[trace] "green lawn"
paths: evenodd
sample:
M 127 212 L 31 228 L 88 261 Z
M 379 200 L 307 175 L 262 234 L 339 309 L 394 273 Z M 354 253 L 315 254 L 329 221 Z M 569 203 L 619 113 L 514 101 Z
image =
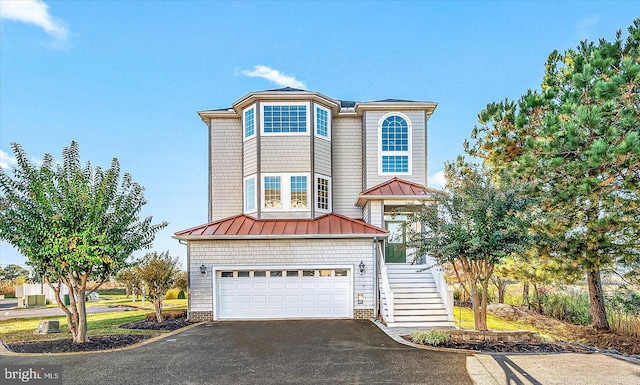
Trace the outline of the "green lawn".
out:
M 558 339 L 558 337 L 550 334 L 544 330 L 527 323 L 516 321 L 511 321 L 502 319 L 489 314 L 487 317 L 487 325 L 490 330 L 506 331 L 521 330 L 531 331 L 539 334 L 542 339 L 548 339 L 553 340 Z M 474 323 L 473 310 L 468 308 L 463 308 L 455 306 L 454 311 L 455 325 L 463 329 L 474 329 L 475 325 Z

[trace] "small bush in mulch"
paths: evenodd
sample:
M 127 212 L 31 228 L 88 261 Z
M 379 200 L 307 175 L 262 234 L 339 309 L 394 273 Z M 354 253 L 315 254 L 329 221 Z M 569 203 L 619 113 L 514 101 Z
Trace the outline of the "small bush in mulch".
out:
M 562 352 L 585 353 L 594 353 L 588 347 L 561 342 L 543 342 L 539 341 L 519 342 L 495 341 L 465 341 L 449 340 L 436 346 L 441 347 L 455 349 L 460 349 L 473 350 L 494 353 L 558 353 Z M 402 336 L 406 341 L 413 341 L 412 336 Z
M 187 309 L 179 309 L 177 310 L 163 310 L 162 315 L 164 320 L 173 320 L 185 318 L 186 320 L 187 314 Z M 145 321 L 156 321 L 156 315 L 154 311 L 153 313 L 149 313 L 145 314 Z
M 155 313 L 153 320 L 147 320 L 137 321 L 125 324 L 120 326 L 120 328 L 131 329 L 154 330 L 166 330 L 171 331 L 179 329 L 184 327 L 190 324 L 185 318 L 169 319 L 165 319 L 163 322 L 159 323 L 155 320 Z
M 81 344 L 74 343 L 71 339 L 17 343 L 7 344 L 8 349 L 17 353 L 48 353 L 77 352 L 107 350 L 131 345 L 145 340 L 152 336 L 146 335 L 115 335 L 113 336 L 90 337 L 90 342 Z

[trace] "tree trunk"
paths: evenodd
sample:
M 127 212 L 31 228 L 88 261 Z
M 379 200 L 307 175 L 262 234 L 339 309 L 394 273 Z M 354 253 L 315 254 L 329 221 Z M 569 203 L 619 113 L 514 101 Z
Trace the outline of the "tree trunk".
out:
M 543 312 L 539 290 L 536 284 L 534 282 L 533 288 L 534 286 L 534 296 L 536 304 L 536 312 L 540 314 L 544 313 Z
M 154 301 L 154 305 L 157 321 L 159 323 L 163 322 L 162 311 L 162 301 L 157 299 Z
M 474 280 L 470 282 L 471 290 L 471 299 L 474 315 L 475 330 L 487 330 L 486 319 L 486 302 L 484 305 L 484 312 L 483 310 L 483 306 L 479 297 L 477 284 Z M 483 293 L 482 295 L 483 297 L 487 294 Z M 484 300 L 486 301 L 486 297 Z
M 529 294 L 529 282 L 524 282 L 523 285 L 522 301 L 522 305 L 527 305 L 528 309 L 530 309 Z
M 76 304 L 77 314 L 78 323 L 76 329 L 76 334 L 74 337 L 74 343 L 86 343 L 90 341 L 87 335 L 86 308 L 86 300 L 85 291 L 83 287 L 80 288 L 74 288 L 74 293 L 77 300 Z
M 601 275 L 599 270 L 587 270 L 587 280 L 589 292 L 590 306 L 590 310 L 592 318 L 592 326 L 597 329 L 605 330 L 609 330 L 610 328 L 607 318 L 601 281 Z

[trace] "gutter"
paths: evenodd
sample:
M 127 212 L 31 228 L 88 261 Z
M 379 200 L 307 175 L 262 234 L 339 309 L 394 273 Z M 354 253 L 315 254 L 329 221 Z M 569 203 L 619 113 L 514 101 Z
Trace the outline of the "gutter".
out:
M 350 234 L 346 236 L 343 234 L 281 234 L 259 235 L 186 235 L 182 236 L 176 235 L 172 236 L 172 238 L 180 240 L 260 240 L 289 239 L 356 239 L 371 238 L 376 239 L 379 237 L 386 238 L 391 234 L 387 233 L 382 233 L 380 234 Z

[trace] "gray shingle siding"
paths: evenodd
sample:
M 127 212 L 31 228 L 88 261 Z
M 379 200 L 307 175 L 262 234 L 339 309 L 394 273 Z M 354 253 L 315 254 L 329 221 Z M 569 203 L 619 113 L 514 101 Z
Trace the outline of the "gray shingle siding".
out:
M 361 176 L 362 172 L 362 125 L 360 117 L 340 117 L 334 119 L 332 123 L 332 139 L 333 149 L 332 156 L 333 172 L 332 176 L 333 194 L 333 211 L 354 218 L 362 218 L 362 209 L 355 206 L 355 202 L 359 194 L 363 189 Z
M 242 213 L 242 186 L 243 182 L 242 157 L 242 124 L 241 119 L 226 119 L 222 120 L 212 120 L 210 127 L 211 133 L 210 153 L 211 181 L 211 195 L 209 201 L 209 218 L 213 221 Z

